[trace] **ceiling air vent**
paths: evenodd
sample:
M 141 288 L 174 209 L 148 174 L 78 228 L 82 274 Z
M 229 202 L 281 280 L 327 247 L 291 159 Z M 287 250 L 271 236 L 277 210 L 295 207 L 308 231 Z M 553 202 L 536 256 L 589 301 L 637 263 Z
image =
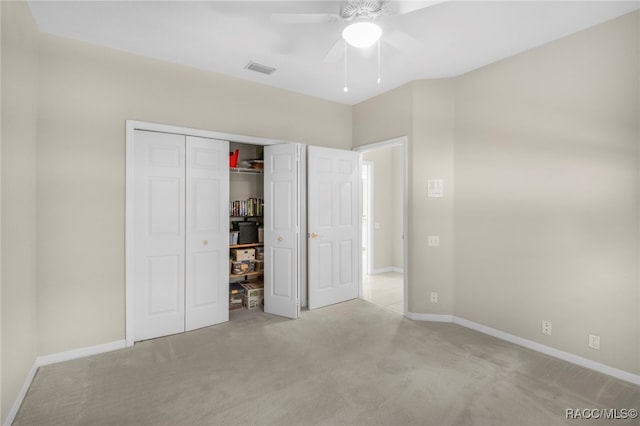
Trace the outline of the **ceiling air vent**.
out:
M 244 67 L 249 70 L 250 70 L 264 74 L 269 75 L 276 71 L 276 68 L 271 67 L 251 61 Z

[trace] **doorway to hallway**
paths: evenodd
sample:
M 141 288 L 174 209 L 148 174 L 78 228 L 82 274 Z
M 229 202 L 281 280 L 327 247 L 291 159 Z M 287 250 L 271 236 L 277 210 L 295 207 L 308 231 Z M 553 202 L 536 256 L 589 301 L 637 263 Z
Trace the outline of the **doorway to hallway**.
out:
M 408 311 L 406 296 L 407 283 L 404 275 L 406 260 L 405 230 L 406 226 L 406 187 L 405 169 L 406 137 L 357 148 L 361 152 L 362 214 L 362 227 L 361 231 L 362 251 L 362 277 L 361 298 L 402 315 Z

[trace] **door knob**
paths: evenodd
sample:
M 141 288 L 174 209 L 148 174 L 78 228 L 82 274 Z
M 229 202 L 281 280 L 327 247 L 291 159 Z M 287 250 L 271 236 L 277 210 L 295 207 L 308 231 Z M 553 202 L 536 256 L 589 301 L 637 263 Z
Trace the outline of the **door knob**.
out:
M 277 239 L 278 242 L 282 242 L 283 241 L 283 237 L 279 236 Z
M 320 235 L 314 232 L 313 231 L 310 235 L 311 238 L 314 239 L 319 237 Z
M 208 240 L 204 240 L 203 243 L 204 246 L 208 245 Z

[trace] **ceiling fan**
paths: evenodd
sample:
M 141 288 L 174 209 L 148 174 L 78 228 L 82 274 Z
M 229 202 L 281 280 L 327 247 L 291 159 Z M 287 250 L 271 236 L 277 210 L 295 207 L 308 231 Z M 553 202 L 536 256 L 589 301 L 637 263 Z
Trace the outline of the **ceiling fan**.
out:
M 352 24 L 344 29 L 342 36 L 338 38 L 324 58 L 324 62 L 333 62 L 341 58 L 344 51 L 344 44 L 343 39 L 355 47 L 361 48 L 370 46 L 372 43 L 367 42 L 360 45 L 347 40 L 348 36 L 347 32 L 357 26 L 363 27 L 368 26 L 368 30 L 378 31 L 373 43 L 381 38 L 381 31 L 378 26 L 372 23 L 384 16 L 407 14 L 442 2 L 447 0 L 417 1 L 402 1 L 388 0 L 384 1 L 368 0 L 350 0 L 342 4 L 339 13 L 279 13 L 270 15 L 274 23 L 289 24 L 324 24 L 340 22 Z M 419 42 L 408 34 L 396 29 L 385 32 L 381 39 L 395 49 L 405 52 L 413 51 L 419 46 Z M 372 27 L 378 27 L 377 30 Z

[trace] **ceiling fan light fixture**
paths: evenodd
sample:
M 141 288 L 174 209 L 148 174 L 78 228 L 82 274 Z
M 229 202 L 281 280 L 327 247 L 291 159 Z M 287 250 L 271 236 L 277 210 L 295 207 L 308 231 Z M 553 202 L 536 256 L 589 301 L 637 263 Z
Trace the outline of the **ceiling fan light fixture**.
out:
M 367 48 L 371 46 L 380 39 L 382 32 L 381 28 L 376 23 L 365 21 L 359 21 L 361 22 L 356 22 L 349 25 L 342 31 L 342 36 L 345 41 L 352 46 L 358 48 Z

